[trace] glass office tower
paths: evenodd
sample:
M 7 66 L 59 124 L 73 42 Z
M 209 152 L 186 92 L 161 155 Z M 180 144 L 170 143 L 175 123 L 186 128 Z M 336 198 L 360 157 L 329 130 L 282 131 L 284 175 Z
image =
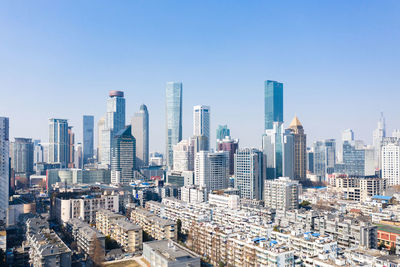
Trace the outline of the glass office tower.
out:
M 182 83 L 176 82 L 168 82 L 166 86 L 166 163 L 169 168 L 172 168 L 173 164 L 173 146 L 180 142 L 182 139 Z
M 265 104 L 265 130 L 269 129 L 273 129 L 273 122 L 283 122 L 283 84 L 275 81 L 267 80 L 264 85 L 265 92 L 264 90 Z
M 86 164 L 88 163 L 88 159 L 93 158 L 94 148 L 94 116 L 86 115 L 84 115 L 83 118 L 83 163 Z

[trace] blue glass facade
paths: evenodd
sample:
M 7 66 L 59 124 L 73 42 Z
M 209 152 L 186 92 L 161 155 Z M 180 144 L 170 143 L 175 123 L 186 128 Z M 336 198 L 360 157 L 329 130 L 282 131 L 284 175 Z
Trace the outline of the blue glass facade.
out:
M 88 159 L 93 158 L 94 148 L 94 116 L 86 115 L 84 115 L 83 118 L 83 162 L 84 164 L 88 163 Z
M 182 140 L 182 83 L 176 82 L 168 82 L 166 86 L 166 156 L 167 166 L 172 168 L 173 164 L 173 146 Z
M 273 122 L 283 122 L 283 84 L 275 81 L 267 80 L 264 85 L 265 109 L 265 130 L 273 128 Z

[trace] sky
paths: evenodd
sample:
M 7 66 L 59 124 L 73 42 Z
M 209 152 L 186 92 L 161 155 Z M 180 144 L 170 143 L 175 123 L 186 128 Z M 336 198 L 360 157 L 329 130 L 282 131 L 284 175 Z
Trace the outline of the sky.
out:
M 48 142 L 48 118 L 66 118 L 74 128 L 77 142 L 82 140 L 82 114 L 94 115 L 96 123 L 106 110 L 106 101 L 109 89 L 125 91 L 127 123 L 143 102 L 147 105 L 150 117 L 150 150 L 163 152 L 165 148 L 165 84 L 169 81 L 183 81 L 183 137 L 187 138 L 192 135 L 192 108 L 199 104 L 211 106 L 211 131 L 214 143 L 217 124 L 227 124 L 233 137 L 240 139 L 240 146 L 260 147 L 264 124 L 264 80 L 276 80 L 284 83 L 284 119 L 287 126 L 296 114 L 304 126 L 309 147 L 315 139 L 340 138 L 343 129 L 353 128 L 356 138 L 370 143 L 381 112 L 385 115 L 389 133 L 400 126 L 400 15 L 400 1 L 337 0 L 327 1 L 314 0 L 304 1 L 206 1 L 171 1 L 167 0 L 117 1 L 16 1 L 8 0 L 0 2 L 0 116 L 10 117 L 10 136 L 39 139 Z

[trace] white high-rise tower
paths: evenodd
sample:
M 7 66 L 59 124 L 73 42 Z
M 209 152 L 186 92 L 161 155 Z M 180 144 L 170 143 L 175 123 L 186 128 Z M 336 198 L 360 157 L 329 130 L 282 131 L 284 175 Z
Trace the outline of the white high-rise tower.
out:
M 203 136 L 207 137 L 207 139 L 208 145 L 210 141 L 210 107 L 208 106 L 198 105 L 193 107 L 193 135 L 196 136 Z

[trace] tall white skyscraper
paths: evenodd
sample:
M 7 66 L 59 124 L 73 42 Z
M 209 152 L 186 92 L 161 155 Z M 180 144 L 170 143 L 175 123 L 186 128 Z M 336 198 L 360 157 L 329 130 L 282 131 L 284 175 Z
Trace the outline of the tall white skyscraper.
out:
M 102 161 L 101 159 L 103 151 L 102 149 L 102 145 L 103 141 L 102 142 L 103 135 L 103 131 L 105 128 L 105 118 L 104 116 L 100 118 L 97 124 L 97 162 L 101 163 Z
M 244 148 L 238 150 L 235 155 L 235 188 L 239 189 L 240 194 L 241 198 L 261 200 L 263 193 L 263 153 L 257 149 L 251 148 Z
M 149 165 L 149 116 L 148 111 L 146 105 L 142 104 L 140 108 L 139 112 L 136 112 L 133 117 L 131 122 L 132 128 L 132 134 L 136 140 L 136 167 L 138 168 Z
M 49 148 L 48 153 L 49 156 L 48 161 L 51 163 L 61 163 L 61 168 L 67 168 L 69 160 L 69 146 L 68 123 L 66 119 L 58 119 L 51 118 L 49 121 Z
M 9 118 L 5 117 L 0 117 L 0 219 L 6 224 L 7 213 L 9 202 L 9 162 L 10 164 L 9 157 Z
M 229 171 L 229 152 L 222 151 L 220 152 L 211 153 L 207 151 L 201 151 L 196 153 L 195 160 L 195 184 L 201 187 L 206 187 L 209 193 L 210 191 L 224 189 L 228 187 Z
M 210 139 L 210 107 L 208 106 L 198 105 L 193 107 L 193 135 L 196 136 L 203 136 L 207 137 L 208 143 L 208 149 L 210 146 L 209 147 Z
M 347 141 L 350 142 L 354 141 L 354 132 L 350 129 L 345 129 L 347 130 L 343 130 L 342 135 L 342 140 L 343 142 Z
M 182 139 L 182 83 L 176 82 L 168 82 L 166 86 L 166 156 L 166 162 L 167 166 L 171 169 L 173 165 L 173 146 L 180 142 Z
M 375 168 L 377 168 L 381 169 L 381 154 L 382 156 L 381 149 L 381 144 L 383 140 L 386 136 L 386 128 L 385 119 L 383 115 L 383 113 L 381 113 L 381 116 L 379 122 L 378 120 L 378 124 L 377 129 L 374 130 L 373 135 L 373 145 L 375 149 L 375 156 L 376 154 L 375 161 Z
M 387 186 L 400 185 L 400 139 L 393 137 L 383 138 L 381 149 L 382 167 L 382 178 L 387 180 Z
M 113 91 L 115 90 L 109 92 L 109 97 L 107 100 L 107 112 L 105 118 L 105 123 L 104 128 L 102 132 L 102 143 L 101 149 L 102 151 L 101 160 L 102 165 L 106 166 L 110 166 L 111 162 L 111 149 L 113 138 L 119 131 L 125 128 L 125 103 L 124 92 L 120 91 Z

